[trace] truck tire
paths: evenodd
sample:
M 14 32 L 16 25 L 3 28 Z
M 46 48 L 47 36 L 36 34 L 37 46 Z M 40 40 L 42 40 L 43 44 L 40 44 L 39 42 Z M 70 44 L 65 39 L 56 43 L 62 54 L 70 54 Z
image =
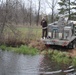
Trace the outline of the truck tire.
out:
M 73 43 L 72 48 L 75 49 L 76 47 L 76 40 L 74 40 Z
M 72 48 L 73 49 L 75 49 L 76 47 L 76 43 L 74 42 L 73 41 Z
M 72 41 L 68 46 L 69 49 L 72 49 Z
M 76 48 L 76 41 L 75 40 L 69 44 L 69 48 L 74 49 Z

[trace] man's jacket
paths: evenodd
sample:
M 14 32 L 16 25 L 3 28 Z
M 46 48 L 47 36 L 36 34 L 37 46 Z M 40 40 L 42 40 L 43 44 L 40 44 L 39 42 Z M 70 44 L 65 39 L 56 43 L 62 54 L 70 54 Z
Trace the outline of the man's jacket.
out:
M 42 20 L 41 23 L 42 27 L 47 27 L 47 23 L 46 20 Z

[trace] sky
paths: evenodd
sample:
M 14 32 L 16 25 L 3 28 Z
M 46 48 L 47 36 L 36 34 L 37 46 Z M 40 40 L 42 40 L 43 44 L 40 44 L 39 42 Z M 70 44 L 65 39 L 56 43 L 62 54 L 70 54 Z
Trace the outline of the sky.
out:
M 51 13 L 51 9 L 48 4 L 47 2 L 45 2 L 46 4 L 46 12 L 47 14 Z M 61 0 L 57 0 L 57 2 L 56 1 L 56 0 L 55 1 L 54 5 L 56 2 L 55 8 L 54 12 L 55 10 L 57 14 L 59 7 L 59 5 L 57 4 L 58 2 L 59 1 Z M 51 7 L 51 0 L 48 0 L 48 1 L 50 5 Z
M 40 10 L 41 8 L 40 12 L 42 13 L 42 12 L 46 14 L 47 14 L 51 13 L 51 9 L 48 4 L 47 1 L 48 1 L 51 7 L 51 0 L 40 0 L 41 2 L 41 6 Z M 39 6 L 38 1 L 39 0 L 31 0 L 33 1 L 32 4 L 33 6 L 31 7 L 36 8 L 37 11 L 38 9 L 38 4 Z M 22 0 L 27 4 L 24 6 L 29 7 L 30 6 L 29 1 L 32 1 L 30 0 Z M 57 3 L 56 4 L 55 10 L 56 12 L 59 7 Z M 59 0 L 58 0 L 57 1 L 61 1 Z M 56 0 L 55 0 L 55 1 L 56 1 Z
M 50 5 L 51 6 L 51 0 L 46 0 L 41 0 L 41 12 L 45 13 L 46 14 L 50 14 L 51 12 L 51 8 L 48 6 Z M 56 3 L 55 11 L 57 12 L 57 10 L 59 7 L 60 6 Z M 35 0 L 36 7 L 39 7 L 38 6 L 38 0 Z M 59 1 L 61 0 L 57 0 L 57 3 Z M 47 1 L 49 2 L 49 5 L 48 4 Z M 37 9 L 38 9 L 39 8 L 37 8 Z M 56 0 L 55 0 L 55 1 L 56 1 Z
M 51 2 L 52 3 L 51 1 L 53 0 L 41 0 L 41 13 L 50 14 L 52 9 L 50 8 L 51 7 Z M 58 2 L 61 0 L 55 0 L 56 6 L 55 4 L 55 9 L 54 12 L 55 10 L 57 14 L 59 7 Z M 37 10 L 38 8 L 38 0 L 34 0 L 36 5 Z M 49 4 L 48 6 L 48 2 Z M 50 6 L 49 8 L 49 5 L 50 5 Z M 57 1 L 57 2 L 56 3 L 56 1 Z

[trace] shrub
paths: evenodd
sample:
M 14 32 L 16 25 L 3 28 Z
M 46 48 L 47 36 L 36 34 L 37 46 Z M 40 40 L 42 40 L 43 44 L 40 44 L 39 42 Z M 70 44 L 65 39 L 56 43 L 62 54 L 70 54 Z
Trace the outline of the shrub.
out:
M 2 45 L 1 44 L 0 49 L 5 50 L 6 50 L 6 46 L 5 45 Z

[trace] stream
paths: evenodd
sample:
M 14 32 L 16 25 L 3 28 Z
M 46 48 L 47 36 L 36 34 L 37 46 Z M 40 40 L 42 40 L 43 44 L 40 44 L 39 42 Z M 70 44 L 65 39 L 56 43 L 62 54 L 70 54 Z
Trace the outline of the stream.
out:
M 51 61 L 46 57 L 42 55 L 34 55 L 36 56 L 27 55 L 19 54 L 21 55 L 12 52 L 2 51 L 0 51 L 0 75 L 76 75 L 76 69 L 72 66 L 71 65 L 67 66 L 62 65 L 58 65 L 52 61 Z

